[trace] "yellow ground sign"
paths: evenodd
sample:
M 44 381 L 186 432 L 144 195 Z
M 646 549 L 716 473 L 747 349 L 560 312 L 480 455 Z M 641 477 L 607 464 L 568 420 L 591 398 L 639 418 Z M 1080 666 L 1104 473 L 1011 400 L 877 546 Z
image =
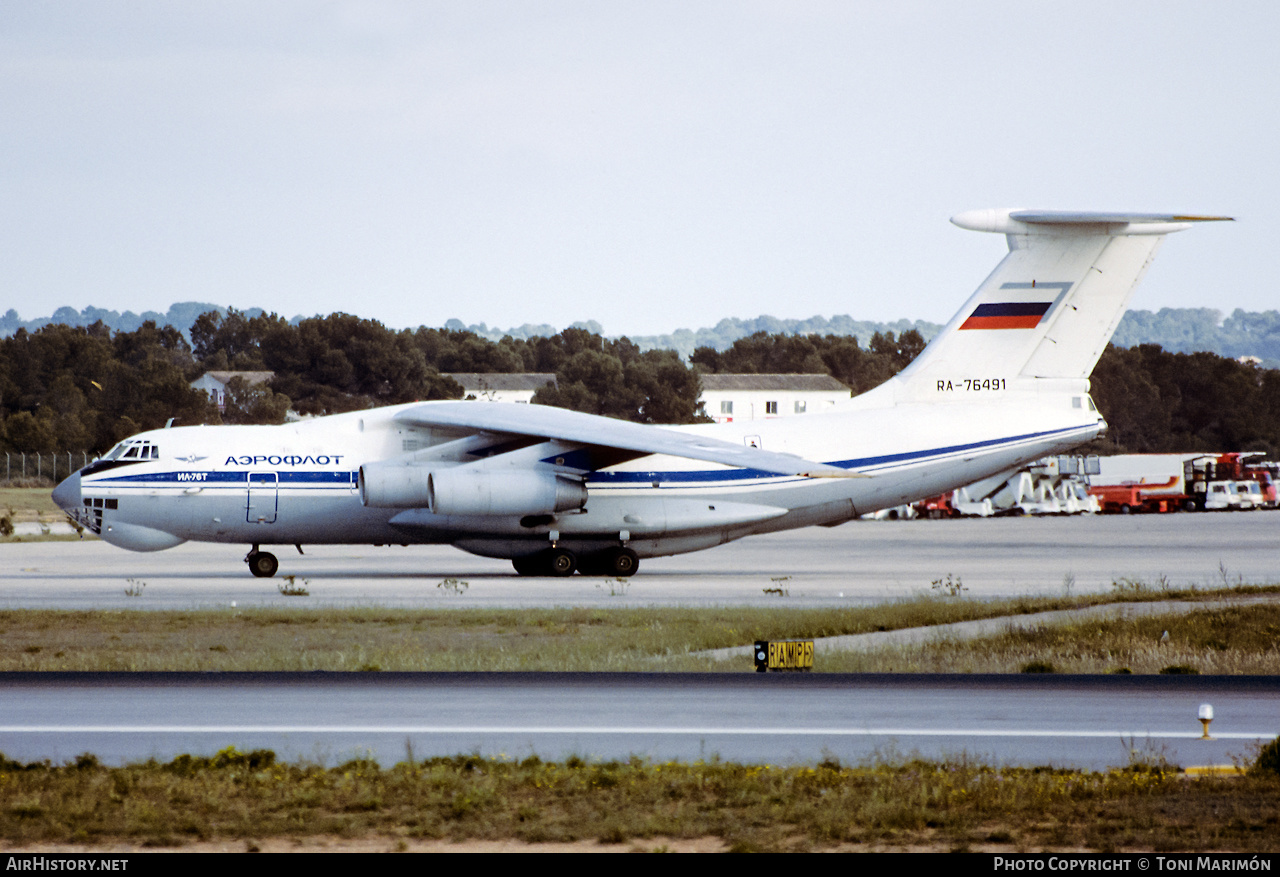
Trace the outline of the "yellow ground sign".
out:
M 767 664 L 769 670 L 813 670 L 814 644 L 812 640 L 800 641 L 769 642 Z

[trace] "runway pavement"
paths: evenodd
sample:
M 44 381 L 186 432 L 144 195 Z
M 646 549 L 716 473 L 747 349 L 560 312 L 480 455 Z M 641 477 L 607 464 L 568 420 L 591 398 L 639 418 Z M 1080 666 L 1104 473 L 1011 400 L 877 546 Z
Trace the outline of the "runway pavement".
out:
M 381 761 L 474 751 L 496 756 L 702 758 L 811 763 L 829 755 L 853 762 L 888 753 L 941 757 L 966 754 L 997 763 L 1103 767 L 1125 764 L 1136 747 L 1141 757 L 1165 757 L 1182 765 L 1229 762 L 1280 731 L 1280 683 L 1273 679 L 889 677 L 665 676 L 399 676 L 129 677 L 8 674 L 0 686 L 0 751 L 12 758 L 65 760 L 87 750 L 115 762 L 187 752 L 210 754 L 228 745 L 274 748 L 282 757 L 334 761 L 371 754 Z M 310 591 L 307 597 L 282 596 L 276 580 L 254 579 L 241 561 L 246 547 L 190 544 L 156 554 L 135 554 L 92 541 L 2 544 L 0 607 L 136 610 L 236 605 L 465 607 L 528 606 L 760 605 L 813 606 L 868 604 L 920 592 L 949 576 L 978 597 L 1108 590 L 1139 581 L 1152 588 L 1276 581 L 1280 576 L 1280 513 L 873 522 L 757 537 L 701 553 L 646 561 L 633 579 L 519 579 L 505 562 L 473 557 L 448 547 L 305 546 L 306 555 L 280 548 L 281 570 Z M 1204 701 L 1216 705 L 1215 742 L 1200 741 L 1196 710 Z
M 652 760 L 720 758 L 747 763 L 813 763 L 832 756 L 849 763 L 906 757 L 974 757 L 992 763 L 1098 769 L 1163 758 L 1182 765 L 1221 764 L 1248 757 L 1258 742 L 1272 738 L 1280 726 L 1280 685 L 1273 679 L 1167 677 L 1054 677 L 652 674 L 12 674 L 0 688 L 0 750 L 13 759 L 66 761 L 87 750 L 109 763 L 171 758 L 183 752 L 209 755 L 226 746 L 274 749 L 281 758 L 333 765 L 357 757 L 373 757 L 385 766 L 407 759 L 475 752 L 488 757 L 610 760 L 640 756 Z M 1205 740 L 1197 715 L 1201 703 L 1214 705 L 1213 739 Z
M 625 581 L 574 576 L 567 579 L 517 578 L 508 562 L 474 557 L 447 546 L 305 546 L 301 557 L 292 546 L 279 546 L 280 574 L 304 580 L 310 597 L 283 597 L 277 589 L 281 579 L 252 578 L 242 560 L 248 546 L 191 543 L 150 555 L 125 551 L 96 541 L 0 544 L 0 607 L 149 609 L 228 605 L 356 605 L 449 607 L 782 605 L 806 607 L 873 603 L 930 590 L 934 581 L 960 582 L 969 596 L 986 597 L 1109 591 L 1117 584 L 1140 582 L 1152 588 L 1280 581 L 1280 512 L 856 522 L 830 529 L 816 528 L 749 538 L 704 552 L 642 561 L 639 574 Z M 461 584 L 451 588 L 439 587 L 448 578 Z

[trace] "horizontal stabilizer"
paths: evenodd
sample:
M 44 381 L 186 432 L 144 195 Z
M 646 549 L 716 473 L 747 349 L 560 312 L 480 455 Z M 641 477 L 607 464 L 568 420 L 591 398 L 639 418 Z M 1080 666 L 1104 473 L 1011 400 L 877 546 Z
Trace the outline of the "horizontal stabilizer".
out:
M 1233 221 L 1233 217 L 1189 214 L 1086 211 L 1025 210 L 1010 209 L 984 209 L 964 212 L 951 218 L 953 224 L 969 230 L 1009 234 L 1042 233 L 1048 231 L 1044 226 L 1059 226 L 1066 228 L 1085 226 L 1107 226 L 1105 234 L 1164 234 L 1184 229 L 1197 222 Z

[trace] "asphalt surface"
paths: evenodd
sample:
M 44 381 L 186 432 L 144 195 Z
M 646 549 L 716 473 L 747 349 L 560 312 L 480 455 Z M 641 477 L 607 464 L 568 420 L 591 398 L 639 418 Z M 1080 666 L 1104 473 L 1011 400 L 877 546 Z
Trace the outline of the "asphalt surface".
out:
M 1231 763 L 1280 731 L 1280 681 L 1273 678 L 914 676 L 873 675 L 557 674 L 11 674 L 0 688 L 0 748 L 10 759 L 67 761 L 88 750 L 109 763 L 171 758 L 183 752 L 210 754 L 226 746 L 272 749 L 288 761 L 307 760 L 328 766 L 370 756 L 386 766 L 410 758 L 475 753 L 490 757 L 607 760 L 638 756 L 655 761 L 717 758 L 748 763 L 813 763 L 832 756 L 848 764 L 915 756 L 977 758 L 992 763 L 1099 769 L 1162 759 L 1184 765 Z M 1203 740 L 1197 710 L 1206 702 L 1215 708 L 1211 740 Z
M 993 763 L 1097 768 L 1162 757 L 1182 765 L 1231 763 L 1280 731 L 1280 679 L 1141 677 L 949 677 L 793 675 L 422 675 L 6 674 L 0 681 L 0 752 L 18 760 L 65 760 L 90 750 L 109 763 L 216 751 L 226 746 L 273 748 L 281 757 L 330 763 L 369 755 L 388 765 L 406 757 L 473 752 L 500 757 L 697 759 L 716 757 L 747 762 L 811 763 L 831 755 L 849 763 L 882 757 L 977 757 Z M 1140 584 L 1151 589 L 1276 581 L 1280 564 L 1280 513 L 938 521 L 865 522 L 758 537 L 696 554 L 645 561 L 633 579 L 519 579 L 505 562 L 473 557 L 448 547 L 303 546 L 278 549 L 282 571 L 309 595 L 288 597 L 277 590 L 283 579 L 254 579 L 241 561 L 246 547 L 191 544 L 157 554 L 134 554 L 92 541 L 19 543 L 1 546 L 0 607 L 131 610 L 273 605 L 297 608 L 342 605 L 434 607 L 785 605 L 799 607 L 870 604 L 953 585 L 976 597 L 1108 591 Z M 1203 741 L 1196 711 L 1203 702 L 1216 707 L 1212 741 Z
M 276 579 L 254 579 L 242 561 L 248 546 L 189 543 L 167 551 L 145 554 L 128 552 L 96 541 L 18 543 L 1 546 L 0 607 L 91 609 L 179 609 L 219 605 L 353 605 L 457 607 L 778 605 L 799 606 L 861 605 L 929 591 L 935 582 L 957 584 L 974 597 L 1100 592 L 1140 582 L 1150 589 L 1280 581 L 1280 511 L 1159 515 L 852 522 L 833 529 L 815 528 L 749 538 L 704 552 L 642 561 L 639 573 L 625 581 L 574 576 L 566 579 L 516 577 L 508 562 L 471 556 L 447 546 L 304 546 L 304 556 L 291 546 L 279 546 L 280 574 Z M 277 589 L 286 574 L 307 587 L 309 598 L 283 597 Z

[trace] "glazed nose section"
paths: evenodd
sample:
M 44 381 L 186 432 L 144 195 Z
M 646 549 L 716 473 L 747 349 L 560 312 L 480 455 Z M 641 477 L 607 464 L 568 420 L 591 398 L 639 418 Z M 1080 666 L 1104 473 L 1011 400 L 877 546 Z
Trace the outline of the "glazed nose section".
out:
M 81 508 L 82 501 L 81 492 L 81 476 L 78 471 L 60 483 L 52 492 L 52 498 L 59 507 L 69 514 L 73 514 Z

